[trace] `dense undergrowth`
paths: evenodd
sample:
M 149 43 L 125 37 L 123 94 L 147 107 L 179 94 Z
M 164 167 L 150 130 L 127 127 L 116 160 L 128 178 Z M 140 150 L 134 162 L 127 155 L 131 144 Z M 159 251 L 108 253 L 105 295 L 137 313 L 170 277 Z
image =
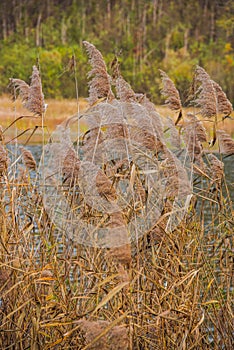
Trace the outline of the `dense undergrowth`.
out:
M 233 346 L 233 209 L 229 191 L 234 190 L 226 181 L 222 157 L 233 157 L 233 140 L 218 128 L 220 117 L 230 115 L 232 107 L 226 96 L 201 67 L 197 67 L 193 84 L 193 99 L 200 108 L 201 116 L 210 119 L 212 131 L 210 146 L 219 143 L 219 156 L 204 150 L 203 145 L 208 145 L 207 135 L 201 121 L 193 114 L 185 116 L 178 92 L 169 77 L 162 71 L 163 94 L 170 108 L 179 113 L 176 122 L 169 118 L 162 118 L 144 95 L 136 94 L 121 76 L 116 58 L 113 63 L 112 79 L 108 74 L 100 52 L 93 45 L 84 42 L 92 66 L 90 88 L 90 108 L 82 114 L 75 115 L 57 127 L 46 146 L 42 135 L 42 156 L 39 164 L 25 146 L 6 147 L 2 130 L 0 143 L 0 230 L 0 348 L 5 349 L 216 349 L 232 350 Z M 19 90 L 25 106 L 44 124 L 46 113 L 38 68 L 34 67 L 30 86 L 20 79 L 12 79 L 13 86 Z M 77 134 L 70 135 L 70 124 L 76 124 Z M 78 126 L 82 119 L 87 126 L 85 131 Z

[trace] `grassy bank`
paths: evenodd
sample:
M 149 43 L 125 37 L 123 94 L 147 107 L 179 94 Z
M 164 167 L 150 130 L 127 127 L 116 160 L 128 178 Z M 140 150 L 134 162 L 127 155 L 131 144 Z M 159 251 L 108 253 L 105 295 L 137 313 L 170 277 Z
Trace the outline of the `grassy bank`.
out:
M 14 125 L 5 132 L 5 138 L 7 142 L 13 139 L 16 134 L 20 134 L 27 129 L 30 129 L 18 139 L 19 144 L 27 141 L 36 126 L 41 124 L 38 118 L 33 118 L 19 100 L 13 103 L 10 95 L 4 95 L 0 97 L 0 124 L 3 129 L 7 128 L 9 125 L 22 116 L 30 116 L 18 120 Z M 55 130 L 56 126 L 60 124 L 79 111 L 81 113 L 88 109 L 88 103 L 86 98 L 80 98 L 78 102 L 74 98 L 73 100 L 61 99 L 58 100 L 52 99 L 45 100 L 48 105 L 45 117 L 45 134 L 47 141 L 50 134 Z M 229 133 L 234 138 L 234 125 L 233 120 L 227 118 L 224 122 L 220 120 L 219 127 Z M 166 106 L 155 106 L 155 107 L 159 114 L 163 117 L 171 116 L 176 121 L 176 113 L 172 111 Z M 41 141 L 42 129 L 38 128 L 31 139 L 29 143 L 39 144 Z M 199 110 L 195 108 L 184 108 L 184 112 L 185 114 L 189 112 L 195 113 Z M 211 125 L 210 121 L 204 122 L 203 123 L 209 134 L 211 131 Z M 73 128 L 75 131 L 75 127 L 73 124 Z M 234 119 L 234 114 L 231 115 Z

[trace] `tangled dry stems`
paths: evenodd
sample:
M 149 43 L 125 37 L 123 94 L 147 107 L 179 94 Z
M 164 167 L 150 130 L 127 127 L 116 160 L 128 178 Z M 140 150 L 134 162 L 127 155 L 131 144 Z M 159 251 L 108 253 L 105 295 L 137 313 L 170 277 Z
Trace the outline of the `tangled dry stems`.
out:
M 81 245 L 70 240 L 65 233 L 60 233 L 46 212 L 37 177 L 37 169 L 33 155 L 26 149 L 22 148 L 22 157 L 17 158 L 22 171 L 14 172 L 14 160 L 8 161 L 8 152 L 1 136 L 0 155 L 1 186 L 0 191 L 0 333 L 0 348 L 5 349 L 132 349 L 206 349 L 222 349 L 231 350 L 233 346 L 233 312 L 231 306 L 233 295 L 233 272 L 232 267 L 233 235 L 232 203 L 227 189 L 223 162 L 212 154 L 205 156 L 201 144 L 207 140 L 202 126 L 195 116 L 190 116 L 183 126 L 184 139 L 174 143 L 175 150 L 180 152 L 184 141 L 193 163 L 201 172 L 193 172 L 194 186 L 193 198 L 186 214 L 174 230 L 166 230 L 167 216 L 171 209 L 170 198 L 175 196 L 179 173 L 183 180 L 183 170 L 178 165 L 175 171 L 176 159 L 172 152 L 166 151 L 160 135 L 168 133 L 168 124 L 164 125 L 149 101 L 142 99 L 140 103 L 146 103 L 149 114 L 156 118 L 157 132 L 153 138 L 147 129 L 138 136 L 149 152 L 145 156 L 159 160 L 160 154 L 165 156 L 160 161 L 159 170 L 168 181 L 167 191 L 168 195 L 159 220 L 138 239 L 129 244 L 109 249 Z M 119 179 L 127 180 L 134 194 L 134 200 L 124 213 L 117 213 L 106 218 L 106 223 L 114 227 L 136 216 L 145 204 L 150 193 L 146 191 L 146 184 L 137 164 L 129 164 L 128 158 L 104 164 L 98 173 L 96 185 L 100 193 L 109 201 L 115 201 L 118 194 L 116 190 Z M 61 189 L 75 208 L 84 200 L 79 194 L 81 161 L 73 148 L 69 148 L 61 168 L 63 181 Z M 118 123 L 113 130 L 104 129 L 101 134 L 96 128 L 83 138 L 83 147 L 91 151 L 108 136 L 122 140 L 127 135 L 137 136 L 135 128 L 126 130 Z M 103 216 L 86 204 L 83 214 L 89 220 L 102 221 Z M 110 93 L 106 71 L 103 65 L 99 82 L 104 79 L 107 85 L 104 92 L 99 90 L 96 96 L 108 97 Z M 221 132 L 219 137 L 225 146 L 221 149 L 233 154 L 233 145 L 228 136 Z M 100 55 L 87 44 L 90 55 L 94 51 L 95 64 L 100 60 Z M 180 136 L 170 119 L 171 129 Z M 64 138 L 63 145 L 71 144 Z M 206 213 L 210 215 L 207 223 Z M 140 104 L 134 100 L 132 104 Z M 132 99 L 132 93 L 127 100 Z

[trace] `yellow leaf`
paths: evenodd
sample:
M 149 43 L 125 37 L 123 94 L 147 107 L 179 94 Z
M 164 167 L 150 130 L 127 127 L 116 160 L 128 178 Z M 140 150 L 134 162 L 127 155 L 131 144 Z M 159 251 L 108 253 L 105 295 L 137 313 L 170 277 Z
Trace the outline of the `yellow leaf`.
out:
M 125 282 L 123 282 L 119 284 L 108 293 L 101 301 L 97 306 L 93 312 L 93 314 L 96 312 L 102 307 L 110 300 L 119 292 L 127 285 L 130 283 L 127 281 Z

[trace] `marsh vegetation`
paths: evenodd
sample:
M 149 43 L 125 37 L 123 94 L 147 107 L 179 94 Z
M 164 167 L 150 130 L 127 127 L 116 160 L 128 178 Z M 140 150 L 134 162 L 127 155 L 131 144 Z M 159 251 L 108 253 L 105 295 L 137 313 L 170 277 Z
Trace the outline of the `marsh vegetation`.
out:
M 234 151 L 234 140 L 221 128 L 231 116 L 232 106 L 224 92 L 202 67 L 197 65 L 191 87 L 191 100 L 196 107 L 196 114 L 184 110 L 177 87 L 165 72 L 161 71 L 162 93 L 174 118 L 162 117 L 155 107 L 145 95 L 135 93 L 122 76 L 117 56 L 113 58 L 111 76 L 107 71 L 106 65 L 100 52 L 90 42 L 84 42 L 91 66 L 89 88 L 89 107 L 79 111 L 58 125 L 54 132 L 46 136 L 46 110 L 39 69 L 34 66 L 30 85 L 16 78 L 11 80 L 14 97 L 19 92 L 21 99 L 30 116 L 36 120 L 41 133 L 41 160 L 35 160 L 28 146 L 34 136 L 34 127 L 27 131 L 26 145 L 19 145 L 22 135 L 14 135 L 14 141 L 5 140 L 6 130 L 1 129 L 0 139 L 0 348 L 5 349 L 151 349 L 208 349 L 233 349 L 233 205 L 231 195 L 233 184 L 227 181 L 223 159 L 232 159 Z M 18 121 L 31 118 L 18 116 L 16 111 L 15 120 L 10 127 L 14 129 Z M 205 130 L 203 120 L 210 124 Z M 209 221 L 205 216 L 209 210 Z M 218 154 L 213 153 L 214 146 Z

